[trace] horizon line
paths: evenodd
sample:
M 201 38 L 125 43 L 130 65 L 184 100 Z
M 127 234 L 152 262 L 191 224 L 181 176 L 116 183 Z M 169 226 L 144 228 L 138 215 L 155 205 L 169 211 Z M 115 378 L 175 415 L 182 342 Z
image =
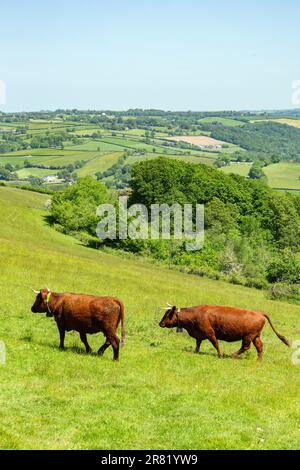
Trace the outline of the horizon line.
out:
M 64 108 L 48 109 L 13 111 L 0 111 L 0 115 L 13 114 L 45 113 L 64 112 L 70 111 L 89 112 L 107 112 L 114 113 L 112 112 L 120 113 L 118 112 L 141 111 L 145 112 L 150 111 L 155 111 L 167 113 L 222 113 L 226 112 L 239 113 L 267 113 L 282 112 L 289 111 L 300 112 L 300 108 L 291 108 L 253 109 L 230 109 L 208 110 L 181 110 L 179 109 L 175 110 L 156 108 L 143 108 L 135 107 L 137 108 L 117 109 L 111 109 L 107 108 L 101 109 L 78 108 Z

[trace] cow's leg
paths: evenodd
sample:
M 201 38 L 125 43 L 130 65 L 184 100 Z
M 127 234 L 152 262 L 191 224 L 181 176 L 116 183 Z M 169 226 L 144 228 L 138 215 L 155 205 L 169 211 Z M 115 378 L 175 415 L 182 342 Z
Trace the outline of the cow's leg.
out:
M 64 350 L 64 345 L 65 333 L 65 329 L 63 327 L 59 326 L 58 326 L 60 337 L 60 342 L 59 349 Z
M 240 349 L 236 352 L 231 355 L 232 358 L 236 358 L 241 354 L 250 349 L 251 345 L 251 340 L 247 338 L 244 338 L 242 341 L 242 345 Z
M 202 342 L 202 340 L 198 339 L 196 339 L 196 344 L 195 353 L 198 353 Z
M 118 361 L 119 357 L 119 342 L 120 342 L 119 338 L 115 335 L 108 338 L 108 339 L 112 346 L 114 353 L 114 357 L 112 358 L 116 361 Z
M 111 344 L 110 341 L 106 340 L 106 342 L 99 348 L 98 353 L 98 354 L 102 356 L 103 355 L 105 351 L 110 345 Z
M 217 351 L 218 352 L 218 356 L 219 358 L 223 358 L 224 356 L 223 351 L 222 353 L 219 347 L 218 341 L 215 335 L 214 330 L 207 335 L 207 339 L 210 341 Z
M 80 332 L 80 338 L 83 343 L 84 343 L 86 350 L 87 353 L 91 353 L 92 351 L 88 343 L 86 333 L 82 332 Z
M 258 360 L 262 360 L 263 347 L 263 343 L 260 337 L 258 335 L 253 341 L 253 343 L 257 351 L 258 355 Z

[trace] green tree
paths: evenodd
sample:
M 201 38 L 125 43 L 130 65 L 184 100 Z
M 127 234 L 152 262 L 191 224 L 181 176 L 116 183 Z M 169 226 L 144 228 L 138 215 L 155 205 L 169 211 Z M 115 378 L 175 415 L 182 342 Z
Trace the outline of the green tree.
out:
M 254 162 L 249 171 L 248 176 L 251 179 L 255 179 L 259 180 L 266 179 L 266 176 L 263 171 L 260 164 L 256 162 Z
M 53 197 L 51 209 L 51 214 L 53 221 L 60 224 L 68 231 L 85 231 L 95 236 L 96 227 L 98 220 L 96 213 L 96 209 L 99 205 L 108 202 L 108 195 L 106 187 L 100 183 L 96 181 L 91 177 L 80 178 L 75 184 L 70 186 L 65 190 L 55 193 Z

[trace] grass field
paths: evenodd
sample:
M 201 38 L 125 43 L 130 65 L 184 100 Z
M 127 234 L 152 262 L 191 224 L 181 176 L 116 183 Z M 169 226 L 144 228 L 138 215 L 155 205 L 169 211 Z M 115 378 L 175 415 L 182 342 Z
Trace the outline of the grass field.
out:
M 199 146 L 199 149 L 201 146 L 208 147 L 204 149 L 207 152 L 216 152 L 232 153 L 243 150 L 242 148 L 237 145 L 215 139 L 207 135 L 202 135 L 198 134 L 200 135 L 178 136 L 168 137 L 166 140 L 186 142 L 195 146 Z M 213 148 L 209 148 L 208 146 L 217 146 L 216 145 L 223 146 L 217 149 Z M 193 151 L 194 153 L 194 148 Z
M 300 189 L 300 164 L 292 162 L 282 162 L 270 165 L 263 168 L 263 170 L 266 175 L 268 179 L 268 185 L 273 188 L 280 189 L 289 189 L 291 190 Z M 228 166 L 222 167 L 222 171 L 226 173 L 234 173 L 238 174 L 242 176 L 247 176 L 251 165 L 244 163 L 232 163 Z
M 42 153 L 35 152 L 31 155 L 22 153 L 17 156 L 13 154 L 2 156 L 0 156 L 0 164 L 4 164 L 9 163 L 23 165 L 25 160 L 29 160 L 33 164 L 40 164 L 58 167 L 63 167 L 76 162 L 77 161 L 82 160 L 86 161 L 89 166 L 87 167 L 87 171 L 79 174 L 85 175 L 86 174 L 93 174 L 90 170 L 98 159 L 103 159 L 103 162 L 109 162 L 109 158 L 104 153 L 89 151 L 81 151 L 75 152 L 64 150 L 65 151 L 53 150 L 49 150 L 46 152 L 40 152 Z M 34 168 L 23 168 L 17 171 L 18 176 L 21 178 L 31 175 L 42 176 L 56 174 L 58 170 L 50 170 Z M 107 167 L 106 163 L 103 165 Z M 77 170 L 78 174 L 79 170 Z
M 251 164 L 245 163 L 231 163 L 231 164 L 227 166 L 221 167 L 221 170 L 226 173 L 229 174 L 231 173 L 238 174 L 241 176 L 247 176 L 251 167 Z
M 237 119 L 224 118 L 217 116 L 215 117 L 208 117 L 202 118 L 198 121 L 201 123 L 210 123 L 208 124 L 214 123 L 216 122 L 225 126 L 235 127 L 236 126 L 240 126 L 246 124 L 242 121 L 236 120 Z
M 22 169 L 17 171 L 18 178 L 28 178 L 26 177 L 33 175 L 31 176 L 40 177 L 49 176 L 57 174 L 57 170 L 53 170 L 36 168 L 24 168 Z
M 264 172 L 268 178 L 269 185 L 274 188 L 300 189 L 300 163 L 282 162 L 276 164 L 270 165 L 264 168 Z
M 63 449 L 148 449 L 238 449 L 291 449 L 299 447 L 300 416 L 300 368 L 291 364 L 291 351 L 282 344 L 267 325 L 264 330 L 265 356 L 262 363 L 258 363 L 253 348 L 239 360 L 218 359 L 211 345 L 205 342 L 201 354 L 193 354 L 194 342 L 187 335 L 160 329 L 157 324 L 162 314 L 159 308 L 169 301 L 181 306 L 202 303 L 228 304 L 265 310 L 269 312 L 277 328 L 291 340 L 300 338 L 300 307 L 267 300 L 263 292 L 183 274 L 134 259 L 124 259 L 81 246 L 77 240 L 57 232 L 46 224 L 44 205 L 49 196 L 19 190 L 0 187 L 0 246 L 1 260 L 0 283 L 1 294 L 0 313 L 0 340 L 5 341 L 7 352 L 6 365 L 0 365 L 0 449 L 48 448 Z M 120 363 L 113 363 L 110 349 L 102 358 L 86 354 L 77 333 L 67 333 L 65 353 L 58 350 L 58 334 L 53 320 L 30 312 L 34 297 L 29 287 L 39 288 L 46 284 L 56 291 L 66 290 L 118 296 L 125 301 L 127 342 L 121 352 Z M 89 337 L 94 352 L 102 343 L 102 334 Z M 237 349 L 239 345 L 223 343 L 226 355 Z
M 87 151 L 112 152 L 116 152 L 120 150 L 120 147 L 106 142 L 102 139 L 95 139 L 91 140 L 88 140 L 84 143 L 76 145 L 70 145 L 65 147 L 67 150 L 78 151 L 86 150 Z
M 85 165 L 81 169 L 77 170 L 77 173 L 79 177 L 83 177 L 89 175 L 93 176 L 96 173 L 100 171 L 102 172 L 108 169 L 115 164 L 122 154 L 122 152 L 118 152 L 116 153 L 108 154 L 97 156 L 96 156 L 92 159 Z
M 99 152 L 91 151 L 62 150 L 57 149 L 32 149 L 30 150 L 13 152 L 8 154 L 0 154 L 0 164 L 10 163 L 15 164 L 19 164 L 23 165 L 25 160 L 29 160 L 31 163 L 38 164 L 52 165 L 59 166 L 63 166 L 76 161 L 81 160 L 89 160 L 93 158 L 97 155 L 99 155 Z
M 173 159 L 196 164 L 203 163 L 209 165 L 213 165 L 215 158 L 211 155 L 206 155 L 204 154 L 200 156 L 194 155 L 170 155 L 160 154 L 162 153 L 157 154 L 149 153 L 150 154 L 146 154 L 138 156 L 130 156 L 126 161 L 126 163 L 130 164 L 142 161 L 147 159 L 148 160 L 160 157 Z
M 198 146 L 209 146 L 222 145 L 226 143 L 223 141 L 217 140 L 211 137 L 203 135 L 198 135 L 200 136 L 175 136 L 167 138 L 167 140 L 169 140 L 179 142 L 186 142 L 186 143 Z
M 300 128 L 300 119 L 284 118 L 280 118 L 276 119 L 268 119 L 254 120 L 250 122 L 262 122 L 271 121 L 276 122 L 282 124 L 286 124 L 295 127 Z

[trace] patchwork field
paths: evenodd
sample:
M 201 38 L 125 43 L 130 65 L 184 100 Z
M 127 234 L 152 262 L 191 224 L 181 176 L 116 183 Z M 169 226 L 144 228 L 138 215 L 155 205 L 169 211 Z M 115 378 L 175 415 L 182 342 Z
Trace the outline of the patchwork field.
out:
M 6 343 L 7 363 L 0 366 L 0 449 L 8 449 L 216 449 L 294 449 L 299 447 L 300 399 L 299 393 L 300 381 L 299 367 L 291 364 L 291 351 L 280 342 L 267 324 L 264 330 L 265 356 L 262 363 L 258 363 L 253 348 L 239 360 L 233 360 L 227 356 L 240 346 L 235 343 L 221 343 L 227 358 L 219 360 L 211 345 L 204 341 L 201 354 L 194 354 L 194 342 L 185 334 L 178 334 L 173 330 L 162 330 L 157 326 L 162 314 L 161 307 L 170 302 L 180 306 L 202 303 L 227 304 L 264 310 L 270 314 L 277 328 L 292 341 L 300 336 L 299 319 L 300 307 L 268 300 L 264 292 L 183 274 L 132 258 L 125 259 L 81 246 L 77 240 L 55 231 L 47 225 L 45 203 L 49 197 L 30 192 L 0 187 L 0 253 L 1 259 L 0 282 L 1 295 L 0 312 L 0 339 Z M 58 351 L 58 334 L 54 321 L 43 314 L 32 314 L 30 310 L 34 297 L 29 287 L 40 288 L 47 284 L 55 291 L 73 291 L 118 296 L 125 301 L 127 345 L 121 350 L 120 363 L 113 363 L 109 348 L 102 359 L 95 354 L 86 355 L 77 333 L 67 333 L 65 352 Z M 102 333 L 89 338 L 94 352 L 103 343 Z
M 8 163 L 19 166 L 9 172 L 14 173 L 12 177 L 3 176 L 10 181 L 15 178 L 16 173 L 21 179 L 33 175 L 45 175 L 44 169 L 23 168 L 26 159 L 34 165 L 45 165 L 63 168 L 82 160 L 87 163 L 81 168 L 76 170 L 78 176 L 92 175 L 108 169 L 117 162 L 118 158 L 124 153 L 131 154 L 125 164 L 130 164 L 159 156 L 195 163 L 213 164 L 215 160 L 224 156 L 235 160 L 235 152 L 245 152 L 242 147 L 243 139 L 244 114 L 240 114 L 240 120 L 221 116 L 211 116 L 195 118 L 191 115 L 186 115 L 155 116 L 140 117 L 138 111 L 137 116 L 130 115 L 118 117 L 111 114 L 105 118 L 105 113 L 98 116 L 83 114 L 80 119 L 76 114 L 71 120 L 69 115 L 62 118 L 59 114 L 53 115 L 53 119 L 29 119 L 16 122 L 0 122 L 0 130 L 17 131 L 10 135 L 11 143 L 8 147 L 4 137 L 0 142 L 0 166 L 4 166 Z M 299 189 L 298 170 L 297 164 L 287 162 L 279 166 L 270 165 L 265 169 L 270 187 L 294 190 Z M 233 172 L 247 177 L 250 165 L 242 163 L 233 163 L 221 170 L 227 173 Z M 241 133 L 241 141 L 232 139 L 235 144 L 212 138 L 214 128 L 213 123 L 222 125 L 221 139 L 230 140 L 230 133 Z M 284 116 L 274 121 L 284 124 L 300 127 L 300 119 L 289 119 Z M 128 185 L 128 179 L 122 182 L 122 175 L 114 179 L 113 185 L 120 187 Z M 191 143 L 193 148 L 177 145 L 174 142 Z M 70 168 L 65 176 L 65 181 L 69 180 L 74 169 Z M 298 141 L 295 135 L 295 143 L 288 146 L 294 153 Z M 288 142 L 284 140 L 280 143 L 286 148 Z M 285 125 L 279 132 L 288 132 Z M 43 148 L 28 148 L 32 144 Z M 250 140 L 250 144 L 256 138 L 254 133 Z M 24 148 L 25 150 L 11 151 L 15 148 Z M 203 129 L 200 124 L 210 125 Z M 251 122 L 266 122 L 257 119 Z M 179 132 L 183 134 L 171 136 Z M 14 139 L 19 143 L 14 145 Z M 53 171 L 47 171 L 48 175 Z
M 17 167 L 8 170 L 4 168 L 4 178 L 11 183 L 20 184 L 16 177 L 21 179 L 21 183 L 31 175 L 35 176 L 56 175 L 60 168 L 66 168 L 63 177 L 66 184 L 78 176 L 90 175 L 94 177 L 97 172 L 107 170 L 114 165 L 122 154 L 129 154 L 130 158 L 126 160 L 126 164 L 130 164 L 159 156 L 167 157 L 197 164 L 202 163 L 210 165 L 222 154 L 229 155 L 241 149 L 238 145 L 228 144 L 211 138 L 208 132 L 203 132 L 199 126 L 190 128 L 188 132 L 189 136 L 167 137 L 175 131 L 178 124 L 175 119 L 170 126 L 170 121 L 154 116 L 150 118 L 150 122 L 137 116 L 126 116 L 121 119 L 111 114 L 107 117 L 102 113 L 100 117 L 84 113 L 80 118 L 76 115 L 71 119 L 69 115 L 61 116 L 61 112 L 53 115 L 53 119 L 43 119 L 23 118 L 17 122 L 0 122 L 0 167 L 10 164 Z M 120 187 L 128 185 L 128 178 L 122 180 L 123 174 L 118 174 L 116 179 L 111 175 L 114 187 Z M 184 148 L 171 144 L 171 140 L 180 140 L 196 144 L 193 148 Z M 26 159 L 33 165 L 42 165 L 56 167 L 59 169 L 46 171 L 40 168 L 27 168 Z M 10 133 L 8 144 L 6 138 L 1 139 L 1 129 Z M 78 161 L 86 162 L 80 169 L 71 167 Z M 35 181 L 35 184 L 47 185 L 47 183 Z M 136 127 L 132 128 L 131 123 L 135 123 Z M 234 125 L 228 119 L 228 125 Z M 52 186 L 55 190 L 60 188 Z M 9 176 L 5 171 L 10 171 Z

